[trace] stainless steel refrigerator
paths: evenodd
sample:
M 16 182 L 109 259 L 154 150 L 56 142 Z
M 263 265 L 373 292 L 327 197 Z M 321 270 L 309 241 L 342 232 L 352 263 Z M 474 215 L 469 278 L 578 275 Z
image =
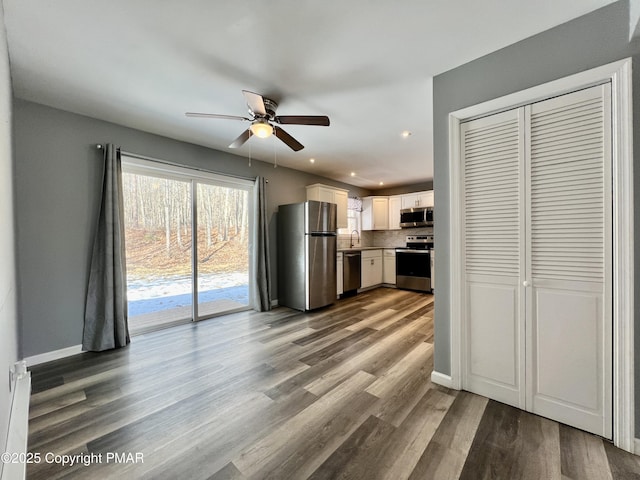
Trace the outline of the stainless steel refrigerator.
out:
M 304 311 L 311 310 L 331 304 L 336 300 L 336 208 L 336 204 L 316 201 L 306 202 L 279 206 L 277 222 L 278 228 L 278 301 L 280 305 Z

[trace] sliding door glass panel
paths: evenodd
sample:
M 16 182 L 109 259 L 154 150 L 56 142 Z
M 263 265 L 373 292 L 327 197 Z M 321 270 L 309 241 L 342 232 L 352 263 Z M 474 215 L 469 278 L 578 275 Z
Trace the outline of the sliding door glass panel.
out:
M 191 182 L 168 178 L 130 173 L 123 173 L 127 277 L 127 290 L 130 333 L 134 334 L 157 329 L 173 324 L 187 322 L 192 319 L 193 283 L 192 278 L 192 221 Z
M 249 199 L 248 190 L 210 184 L 198 183 L 196 188 L 197 232 L 197 258 L 196 265 L 197 287 L 197 318 L 201 319 L 236 310 L 246 309 L 249 304 L 249 264 L 248 245 L 249 241 L 248 218 Z

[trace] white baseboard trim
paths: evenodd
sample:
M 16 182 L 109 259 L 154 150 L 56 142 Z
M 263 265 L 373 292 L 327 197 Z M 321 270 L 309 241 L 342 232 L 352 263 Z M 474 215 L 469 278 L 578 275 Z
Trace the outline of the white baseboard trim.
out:
M 78 354 L 83 352 L 81 344 L 45 353 L 32 356 L 25 358 L 28 367 L 34 366 L 67 357 Z
M 31 390 L 31 375 L 29 371 L 24 371 L 17 376 L 13 384 L 14 390 L 10 414 L 6 451 L 8 453 L 22 455 L 26 454 L 27 450 L 29 405 Z M 5 480 L 22 480 L 26 478 L 26 462 L 13 462 L 9 463 L 0 463 L 1 472 L 0 479 Z M 25 370 L 24 365 L 21 369 Z
M 453 384 L 452 377 L 441 373 L 434 370 L 431 375 L 431 381 L 436 384 L 449 388 L 454 388 Z
M 272 299 L 271 302 L 271 306 L 275 308 L 276 307 L 279 305 L 278 299 Z
M 640 456 L 640 440 L 639 438 L 635 438 L 634 441 L 634 454 Z

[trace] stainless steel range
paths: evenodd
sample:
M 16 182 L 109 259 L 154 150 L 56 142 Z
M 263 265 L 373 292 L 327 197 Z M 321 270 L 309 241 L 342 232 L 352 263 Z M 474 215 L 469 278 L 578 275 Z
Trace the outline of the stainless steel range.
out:
M 425 235 L 414 235 L 406 236 L 406 246 L 402 247 L 396 248 L 396 284 L 397 288 L 401 288 L 428 292 L 433 290 L 433 285 L 431 281 L 432 275 L 433 234 L 427 234 Z

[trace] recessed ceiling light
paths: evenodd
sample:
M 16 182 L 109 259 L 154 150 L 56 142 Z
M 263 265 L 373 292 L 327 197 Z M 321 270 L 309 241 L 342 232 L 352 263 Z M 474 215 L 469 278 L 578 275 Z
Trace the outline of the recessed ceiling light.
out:
M 403 138 L 407 138 L 412 135 L 412 132 L 408 131 L 406 131 L 406 130 L 402 132 L 401 135 Z
M 381 181 L 379 183 L 380 186 L 384 185 L 384 183 L 385 182 Z
M 310 158 L 310 163 L 315 163 L 315 159 L 314 158 Z
M 355 172 L 351 172 L 350 175 L 350 176 L 354 177 L 356 175 Z

